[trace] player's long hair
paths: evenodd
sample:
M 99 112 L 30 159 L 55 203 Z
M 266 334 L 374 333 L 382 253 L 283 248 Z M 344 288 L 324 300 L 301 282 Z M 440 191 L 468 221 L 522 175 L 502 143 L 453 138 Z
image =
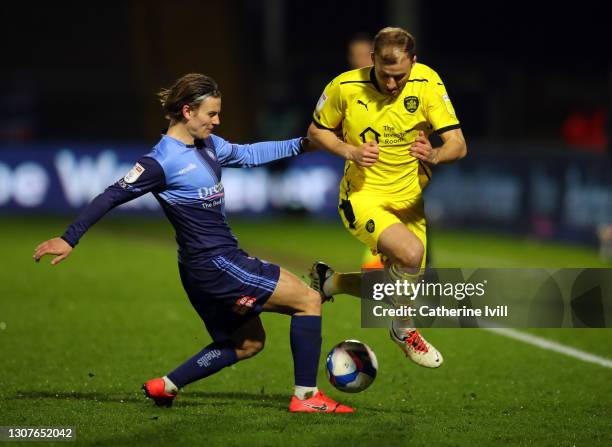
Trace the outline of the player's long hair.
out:
M 165 116 L 169 120 L 177 121 L 179 122 L 184 120 L 182 110 L 184 105 L 188 105 L 193 109 L 197 109 L 203 100 L 209 97 L 221 98 L 221 93 L 215 80 L 208 76 L 197 73 L 192 73 L 184 75 L 180 78 L 169 88 L 165 88 L 161 90 L 157 94 L 162 106 Z
M 374 53 L 380 57 L 383 48 L 387 46 L 399 47 L 412 59 L 416 54 L 416 44 L 415 37 L 402 28 L 396 27 L 387 27 L 380 30 L 376 35 L 374 39 Z

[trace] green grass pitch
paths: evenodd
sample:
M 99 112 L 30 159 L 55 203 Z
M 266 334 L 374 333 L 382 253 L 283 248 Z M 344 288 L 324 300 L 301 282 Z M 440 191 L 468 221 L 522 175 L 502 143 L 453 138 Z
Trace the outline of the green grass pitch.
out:
M 109 219 L 94 226 L 68 260 L 52 268 L 49 257 L 37 265 L 30 257 L 38 242 L 63 232 L 67 219 L 1 218 L 2 249 L 0 276 L 0 426 L 76 426 L 78 445 L 247 445 L 251 446 L 302 445 L 458 446 L 463 445 L 587 446 L 612 444 L 612 370 L 480 330 L 460 329 L 425 330 L 425 335 L 444 353 L 445 363 L 439 370 L 427 370 L 408 362 L 382 329 L 360 329 L 358 300 L 342 296 L 324 307 L 323 354 L 342 339 L 357 338 L 369 344 L 377 354 L 380 366 L 378 378 L 368 391 L 355 395 L 339 393 L 326 382 L 321 361 L 319 386 L 331 396 L 357 408 L 354 415 L 294 415 L 287 412 L 293 379 L 288 333 L 290 320 L 285 316 L 264 314 L 268 342 L 261 354 L 186 388 L 172 409 L 158 409 L 144 399 L 139 388 L 143 380 L 164 374 L 208 343 L 210 339 L 180 287 L 172 229 L 166 221 Z M 231 222 L 242 246 L 254 255 L 281 264 L 302 276 L 313 260 L 324 259 L 337 268 L 352 270 L 358 266 L 363 249 L 339 224 L 286 220 L 278 221 Z M 603 267 L 594 250 L 501 237 L 437 230 L 434 235 L 433 258 L 437 267 Z M 612 359 L 612 330 L 533 330 L 535 334 Z

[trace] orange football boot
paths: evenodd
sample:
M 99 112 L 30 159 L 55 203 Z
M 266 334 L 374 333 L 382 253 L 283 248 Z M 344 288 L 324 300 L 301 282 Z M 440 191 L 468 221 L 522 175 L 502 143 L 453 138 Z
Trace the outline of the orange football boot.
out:
M 289 408 L 289 412 L 337 413 L 352 413 L 354 412 L 353 408 L 341 404 L 326 396 L 319 390 L 316 394 L 308 399 L 302 400 L 299 399 L 295 396 L 292 397 Z
M 150 380 L 149 380 L 142 385 L 142 388 L 146 397 L 152 399 L 155 403 L 155 405 L 162 407 L 171 407 L 174 399 L 177 397 L 178 392 L 170 393 L 165 392 L 165 383 L 163 378 L 155 378 Z

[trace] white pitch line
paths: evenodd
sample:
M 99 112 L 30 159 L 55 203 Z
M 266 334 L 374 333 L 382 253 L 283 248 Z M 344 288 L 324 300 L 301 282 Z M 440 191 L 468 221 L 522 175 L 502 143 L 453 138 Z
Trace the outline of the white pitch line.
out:
M 612 360 L 555 342 L 533 335 L 521 332 L 508 328 L 484 328 L 484 329 L 494 333 L 540 347 L 540 348 L 552 351 L 572 357 L 586 362 L 595 364 L 612 369 Z

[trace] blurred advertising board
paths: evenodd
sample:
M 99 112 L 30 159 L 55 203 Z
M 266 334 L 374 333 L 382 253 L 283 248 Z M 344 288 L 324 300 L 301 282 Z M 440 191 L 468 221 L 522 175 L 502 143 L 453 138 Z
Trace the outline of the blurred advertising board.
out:
M 458 163 L 436 167 L 426 193 L 426 209 L 429 221 L 433 224 L 463 228 L 487 228 L 546 238 L 573 239 L 594 242 L 596 230 L 599 225 L 612 223 L 612 163 L 610 158 L 588 154 L 523 147 L 519 148 L 486 146 L 472 150 L 467 158 Z M 146 146 L 113 144 L 109 145 L 94 144 L 48 145 L 0 145 L 0 213 L 36 213 L 73 215 L 108 186 L 124 176 L 140 156 L 149 150 Z M 231 214 L 261 216 L 291 210 L 298 210 L 316 217 L 336 217 L 338 187 L 343 169 L 342 160 L 324 153 L 312 153 L 253 169 L 224 169 L 223 180 L 226 192 L 226 211 Z M 160 208 L 151 194 L 120 207 L 119 213 L 155 212 Z

